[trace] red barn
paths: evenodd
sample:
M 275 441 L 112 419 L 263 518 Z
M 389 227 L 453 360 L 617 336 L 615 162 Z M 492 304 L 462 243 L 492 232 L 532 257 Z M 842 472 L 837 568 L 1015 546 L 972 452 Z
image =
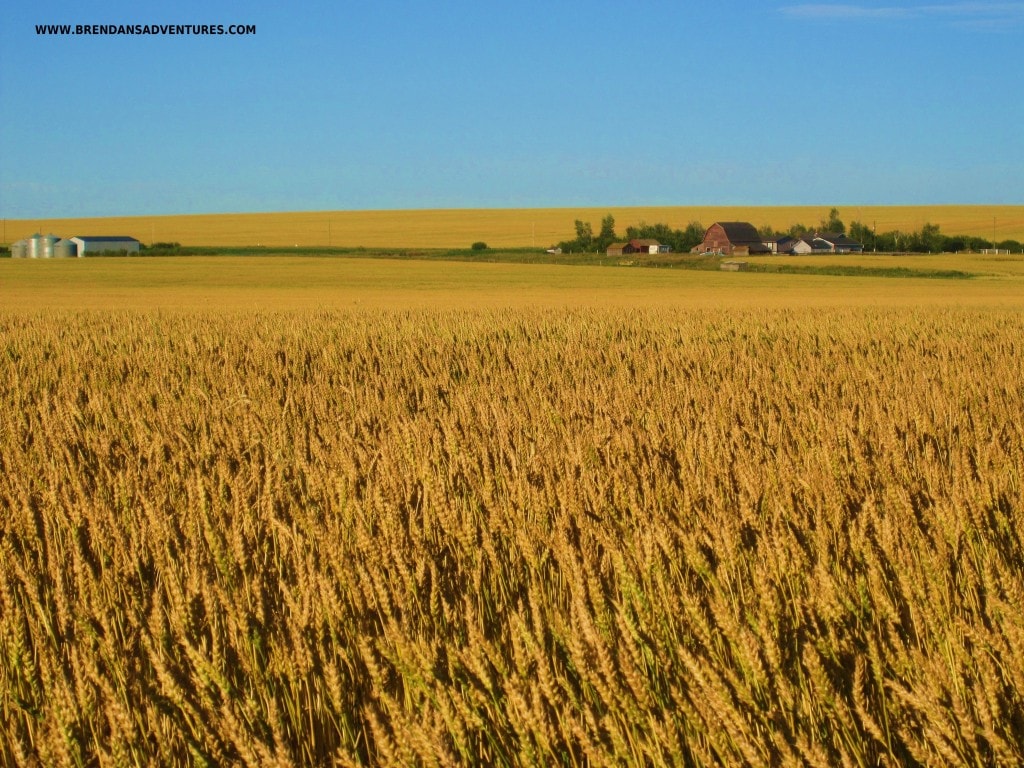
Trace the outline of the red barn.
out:
M 707 229 L 699 251 L 705 253 L 716 253 L 724 255 L 770 253 L 770 249 L 763 243 L 760 235 L 752 224 L 745 222 L 717 222 Z

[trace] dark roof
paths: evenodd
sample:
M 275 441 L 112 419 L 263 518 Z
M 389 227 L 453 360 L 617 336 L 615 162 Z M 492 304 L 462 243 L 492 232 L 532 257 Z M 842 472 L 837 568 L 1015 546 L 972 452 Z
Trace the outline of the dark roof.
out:
M 845 234 L 837 233 L 829 233 L 817 233 L 816 238 L 832 243 L 833 245 L 856 246 L 860 246 L 862 244 L 849 238 Z
M 140 242 L 135 238 L 127 236 L 75 236 L 75 238 L 84 242 Z
M 660 245 L 659 241 L 652 239 L 631 239 L 630 244 L 634 247 L 639 247 L 655 245 Z
M 755 243 L 761 245 L 762 241 L 761 237 L 754 226 L 748 222 L 716 222 L 725 232 L 729 242 L 735 245 L 742 245 Z

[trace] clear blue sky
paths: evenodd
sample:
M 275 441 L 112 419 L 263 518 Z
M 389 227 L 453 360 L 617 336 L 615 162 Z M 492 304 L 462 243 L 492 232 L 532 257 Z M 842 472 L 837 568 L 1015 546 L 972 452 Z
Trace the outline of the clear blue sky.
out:
M 0 216 L 15 218 L 286 210 L 637 205 L 1024 203 L 1024 2 L 908 2 L 814 3 L 737 1 L 625 0 L 374 0 L 370 2 L 182 2 L 41 0 L 4 4 L 0 28 Z M 35 24 L 256 24 L 253 36 L 37 36 Z

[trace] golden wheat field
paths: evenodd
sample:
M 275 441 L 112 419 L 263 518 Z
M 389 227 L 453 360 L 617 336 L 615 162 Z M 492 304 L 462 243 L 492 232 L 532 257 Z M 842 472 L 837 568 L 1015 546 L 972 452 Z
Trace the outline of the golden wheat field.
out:
M 419 265 L 399 279 L 397 263 L 311 260 L 303 288 L 294 263 L 252 260 L 232 283 L 207 262 L 121 259 L 84 263 L 142 271 L 85 279 L 81 263 L 5 265 L 0 286 L 23 301 L 0 312 L 0 765 L 179 765 L 1015 765 L 1024 761 L 1024 520 L 1024 363 L 1022 306 L 993 281 L 935 281 L 706 274 L 489 265 Z M 183 302 L 197 270 L 211 281 L 199 301 Z M 406 300 L 385 300 L 369 270 Z
M 8 243 L 40 231 L 66 237 L 84 234 L 115 234 L 132 236 L 145 243 L 174 242 L 195 246 L 244 246 L 291 247 L 332 246 L 386 248 L 468 248 L 474 241 L 485 241 L 492 247 L 545 247 L 574 236 L 574 220 L 590 221 L 596 232 L 604 215 L 613 214 L 620 234 L 632 225 L 662 223 L 681 229 L 696 220 L 707 226 L 716 221 L 743 220 L 784 230 L 797 223 L 813 227 L 828 216 L 829 205 L 795 207 L 686 206 L 581 208 L 343 211 L 119 217 L 107 218 L 4 220 L 3 241 Z M 939 224 L 942 233 L 1024 241 L 1024 205 L 941 205 L 937 206 L 838 206 L 845 222 L 858 221 L 881 232 L 894 230 L 919 231 L 926 223 Z

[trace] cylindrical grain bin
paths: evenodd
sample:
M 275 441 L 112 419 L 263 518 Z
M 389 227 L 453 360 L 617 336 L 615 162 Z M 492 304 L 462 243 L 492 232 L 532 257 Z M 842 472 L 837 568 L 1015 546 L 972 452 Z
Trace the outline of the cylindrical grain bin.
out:
M 55 235 L 51 233 L 42 237 L 41 242 L 41 247 L 40 258 L 53 258 L 55 246 L 60 239 Z
M 27 258 L 28 252 L 28 241 L 25 239 L 21 239 L 13 243 L 11 247 L 11 258 Z
M 40 233 L 36 233 L 28 239 L 27 258 L 41 258 L 42 242 L 42 236 Z
M 77 244 L 68 239 L 61 239 L 53 246 L 53 256 L 56 258 L 73 258 L 77 257 Z

